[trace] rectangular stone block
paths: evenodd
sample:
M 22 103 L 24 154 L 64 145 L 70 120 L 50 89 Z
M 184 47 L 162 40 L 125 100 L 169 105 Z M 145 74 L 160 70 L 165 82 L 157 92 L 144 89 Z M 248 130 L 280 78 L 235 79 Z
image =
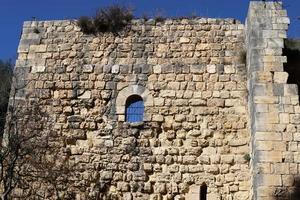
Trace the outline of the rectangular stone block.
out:
M 265 174 L 260 174 L 257 179 L 259 187 L 260 186 L 282 186 L 282 180 L 281 175 Z
M 260 162 L 282 162 L 282 152 L 280 151 L 257 151 L 257 161 Z
M 274 72 L 274 82 L 277 83 L 286 83 L 288 79 L 288 75 L 289 76 L 287 72 Z
M 279 38 L 269 38 L 267 44 L 268 47 L 271 48 L 284 48 L 284 46 L 283 39 Z
M 266 123 L 271 124 L 275 124 L 279 123 L 279 117 L 278 113 L 274 112 L 275 113 L 256 113 L 256 122 L 257 124 Z
M 257 196 L 260 197 L 265 200 L 265 198 L 270 197 L 272 194 L 274 190 L 273 188 L 266 186 L 260 186 L 258 187 L 257 188 Z
M 255 96 L 254 99 L 254 103 L 261 104 L 275 104 L 279 102 L 279 98 L 274 96 Z
M 291 96 L 298 95 L 298 86 L 295 84 L 285 84 L 284 87 L 284 96 Z
M 281 125 L 282 124 L 288 124 L 289 122 L 289 113 L 279 113 L 279 117 Z
M 275 163 L 273 166 L 273 167 L 275 174 L 289 174 L 289 163 Z

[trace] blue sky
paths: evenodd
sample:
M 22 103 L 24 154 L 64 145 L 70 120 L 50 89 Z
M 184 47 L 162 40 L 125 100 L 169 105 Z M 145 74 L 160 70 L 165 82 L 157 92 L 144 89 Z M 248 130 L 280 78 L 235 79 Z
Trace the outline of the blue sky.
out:
M 156 13 L 160 13 L 166 16 L 184 16 L 194 14 L 205 17 L 226 17 L 239 19 L 240 21 L 244 22 L 248 8 L 249 0 L 0 0 L 0 59 L 16 59 L 18 42 L 20 37 L 23 21 L 30 20 L 34 17 L 40 20 L 67 19 L 73 19 L 83 15 L 93 16 L 97 8 L 118 3 L 132 7 L 136 16 L 140 16 L 145 13 L 145 14 L 152 15 Z M 288 32 L 289 37 L 300 38 L 300 20 L 296 19 L 300 16 L 299 7 L 300 9 L 300 0 L 283 0 L 285 6 L 291 19 L 291 23 L 289 33 Z

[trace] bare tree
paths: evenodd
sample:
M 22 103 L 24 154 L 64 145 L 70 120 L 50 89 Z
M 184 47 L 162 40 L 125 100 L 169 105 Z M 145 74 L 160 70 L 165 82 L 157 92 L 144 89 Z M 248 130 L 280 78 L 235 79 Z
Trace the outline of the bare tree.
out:
M 45 114 L 41 112 L 37 104 L 33 101 L 28 101 L 17 99 L 16 95 L 19 90 L 24 88 L 19 88 L 13 87 L 13 88 L 10 94 L 10 100 L 7 112 L 5 129 L 2 130 L 2 140 L 0 148 L 0 175 L 1 197 L 2 200 L 8 199 L 8 197 L 12 191 L 18 184 L 21 180 L 24 167 L 29 164 L 30 160 L 35 154 L 37 149 L 42 149 L 47 148 L 47 134 L 38 135 L 39 131 L 43 129 L 43 122 L 46 118 Z
M 60 137 L 61 149 L 54 144 L 57 139 L 57 134 L 49 127 L 53 127 L 53 123 L 47 112 L 44 105 L 42 105 L 38 99 L 25 98 L 23 92 L 30 83 L 23 80 L 18 80 L 14 77 L 12 83 L 11 91 L 7 87 L 1 91 L 1 96 L 6 96 L 6 103 L 9 96 L 10 98 L 6 116 L 3 120 L 3 125 L 6 119 L 5 129 L 2 128 L 0 134 L 1 138 L 0 147 L 0 198 L 3 200 L 9 199 L 12 195 L 26 197 L 39 197 L 44 198 L 38 193 L 38 189 L 34 183 L 44 183 L 51 192 L 51 198 L 56 199 L 61 199 L 60 192 L 65 191 L 69 183 L 69 176 L 72 171 L 69 162 L 69 152 L 63 152 L 63 143 L 64 139 Z M 55 156 L 60 156 L 57 160 Z M 10 82 L 6 84 L 11 85 Z
M 5 123 L 5 118 L 7 110 L 7 106 L 9 97 L 9 93 L 11 85 L 12 71 L 13 68 L 10 60 L 6 61 L 0 60 L 0 133 L 2 137 Z

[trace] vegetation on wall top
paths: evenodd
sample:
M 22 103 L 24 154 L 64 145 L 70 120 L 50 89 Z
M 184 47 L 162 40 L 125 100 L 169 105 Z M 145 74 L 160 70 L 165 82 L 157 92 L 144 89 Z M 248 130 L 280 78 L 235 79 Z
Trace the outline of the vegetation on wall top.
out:
M 128 8 L 117 5 L 113 5 L 105 8 L 99 9 L 94 17 L 90 17 L 84 16 L 79 18 L 78 23 L 79 26 L 85 34 L 92 34 L 108 32 L 116 33 L 120 31 L 125 28 L 128 23 L 133 19 L 133 15 L 131 10 Z
M 135 18 L 131 9 L 127 7 L 115 4 L 114 5 L 99 9 L 96 13 L 96 15 L 92 17 L 86 16 L 82 16 L 78 19 L 77 24 L 81 29 L 83 33 L 88 34 L 94 34 L 101 33 L 110 32 L 115 34 L 123 30 L 131 21 L 131 20 Z M 161 13 L 156 13 L 149 16 L 146 14 L 144 14 L 140 17 L 146 21 L 152 19 L 157 23 L 164 22 L 167 18 Z M 185 16 L 180 16 L 170 18 L 179 20 L 184 19 L 196 19 L 198 18 L 195 13 L 191 13 L 191 15 Z

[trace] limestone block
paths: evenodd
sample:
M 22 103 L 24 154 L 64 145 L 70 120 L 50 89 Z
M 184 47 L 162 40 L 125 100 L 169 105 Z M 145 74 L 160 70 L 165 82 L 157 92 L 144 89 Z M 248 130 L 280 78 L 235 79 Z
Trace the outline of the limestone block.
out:
M 157 48 L 157 52 L 167 52 L 169 48 L 170 47 L 166 44 L 158 44 Z
M 279 38 L 270 38 L 267 42 L 267 46 L 270 48 L 284 48 L 284 46 L 283 39 Z M 286 62 L 286 59 L 282 59 L 284 60 L 280 60 L 279 62 Z
M 132 193 L 123 193 L 123 199 L 126 200 L 133 200 Z
M 287 113 L 279 113 L 279 117 L 281 125 L 282 124 L 288 124 L 289 122 L 289 114 Z
M 290 114 L 290 123 L 295 124 L 299 124 L 300 118 L 300 114 Z
M 282 186 L 282 182 L 281 175 L 266 174 L 262 174 L 258 176 L 258 185 L 261 186 Z
M 94 65 L 89 65 L 91 64 L 87 65 L 84 65 L 82 68 L 82 72 L 85 73 L 92 73 L 94 69 Z
M 44 66 L 32 66 L 31 69 L 31 73 L 41 73 L 45 71 L 46 67 Z
M 298 95 L 298 86 L 295 84 L 285 84 L 284 87 L 284 96 L 294 96 Z
M 268 151 L 276 150 L 281 151 L 285 151 L 287 149 L 286 144 L 285 142 L 271 141 L 257 141 L 256 144 L 257 150 Z
M 113 176 L 113 175 L 112 171 L 103 171 L 99 174 L 101 174 L 101 179 L 104 180 L 112 180 Z
M 189 43 L 190 41 L 190 39 L 185 37 L 181 37 L 179 40 L 179 43 L 184 44 L 185 43 Z
M 227 74 L 231 74 L 235 73 L 235 66 L 233 65 L 225 65 L 224 68 L 224 73 Z
M 216 73 L 216 65 L 207 65 L 207 72 L 211 74 Z
M 290 163 L 289 166 L 289 170 L 290 174 L 294 174 L 292 175 L 298 174 L 298 169 L 297 171 L 298 164 L 296 163 Z
M 225 105 L 225 100 L 223 99 L 213 98 L 215 99 L 208 99 L 207 102 L 207 106 L 210 107 L 224 107 Z
M 294 136 L 293 139 L 295 141 L 299 141 L 300 143 L 300 133 L 296 132 L 298 133 L 294 133 L 293 136 Z
M 164 119 L 163 115 L 155 114 L 153 115 L 152 116 L 152 121 L 159 122 L 163 122 L 164 120 Z
M 276 17 L 276 22 L 279 24 L 290 24 L 290 19 L 287 17 L 278 17 L 277 19 Z
M 256 132 L 255 140 L 256 139 L 258 141 L 270 140 L 281 141 L 282 139 L 282 134 L 279 132 Z
M 231 155 L 222 155 L 221 158 L 221 164 L 232 164 L 234 161 L 234 157 Z
M 103 55 L 103 51 L 97 51 L 94 55 L 95 58 L 99 58 Z
M 275 124 L 279 123 L 279 117 L 278 113 L 274 113 L 276 112 L 272 113 L 256 113 L 256 123 L 259 124 L 266 123 Z
M 207 171 L 205 172 L 210 173 L 216 175 L 220 172 L 219 169 L 220 168 L 216 165 L 205 165 L 204 167 L 204 171 Z
M 120 66 L 118 65 L 113 65 L 111 71 L 113 74 L 118 74 L 120 70 Z
M 168 85 L 168 89 L 173 90 L 179 90 L 180 84 L 180 82 L 169 82 Z
M 161 74 L 162 70 L 162 69 L 161 65 L 157 65 L 153 66 L 153 73 L 157 74 Z
M 84 91 L 84 93 L 83 93 L 79 96 L 77 97 L 80 99 L 90 99 L 91 97 L 91 91 Z
M 72 114 L 73 112 L 73 110 L 71 106 L 66 106 L 68 107 L 64 107 L 63 112 L 68 115 Z
M 274 82 L 277 83 L 286 83 L 288 78 L 288 73 L 286 72 L 274 72 Z
M 186 118 L 185 115 L 179 114 L 177 115 L 175 115 L 175 121 L 177 122 L 181 122 L 185 121 Z
M 275 30 L 287 30 L 288 28 L 288 24 L 271 24 L 274 26 L 272 28 Z
M 195 156 L 183 156 L 183 161 L 182 159 L 183 164 L 187 165 L 190 164 L 197 164 L 197 157 Z
M 289 171 L 290 173 L 289 164 L 287 163 L 275 163 L 274 166 L 274 172 L 277 174 L 290 174 Z
M 283 63 L 282 61 L 280 62 L 276 61 L 278 62 L 266 62 L 262 65 L 264 65 L 264 70 L 267 71 L 284 71 L 283 67 Z
M 200 186 L 196 185 L 193 185 L 189 187 L 189 193 L 187 194 L 185 199 L 188 200 L 199 200 L 200 196 Z
M 164 97 L 175 97 L 175 91 L 173 90 L 162 90 L 160 93 L 161 96 Z
M 258 186 L 257 189 L 257 196 L 260 197 L 262 198 L 260 199 L 265 199 L 272 196 L 273 194 L 274 189 L 268 186 Z
M 210 157 L 208 156 L 202 156 L 202 155 L 198 157 L 199 163 L 202 164 L 207 164 L 205 165 L 210 164 Z
M 283 186 L 288 187 L 294 186 L 295 181 L 295 177 L 292 175 L 282 175 L 282 182 Z
M 257 158 L 259 162 L 282 162 L 282 157 L 283 159 L 282 152 L 280 151 L 273 150 L 275 151 L 259 151 L 257 152 L 258 156 L 258 158 Z
M 255 96 L 254 98 L 254 102 L 258 104 L 274 104 L 279 103 L 279 101 L 278 97 L 266 96 Z
M 166 188 L 166 184 L 164 183 L 155 183 L 153 187 L 154 193 L 161 194 L 165 194 L 167 192 Z
M 246 145 L 248 143 L 248 139 L 246 138 L 240 138 L 236 139 L 233 139 L 229 141 L 229 145 L 233 147 L 237 147 Z

